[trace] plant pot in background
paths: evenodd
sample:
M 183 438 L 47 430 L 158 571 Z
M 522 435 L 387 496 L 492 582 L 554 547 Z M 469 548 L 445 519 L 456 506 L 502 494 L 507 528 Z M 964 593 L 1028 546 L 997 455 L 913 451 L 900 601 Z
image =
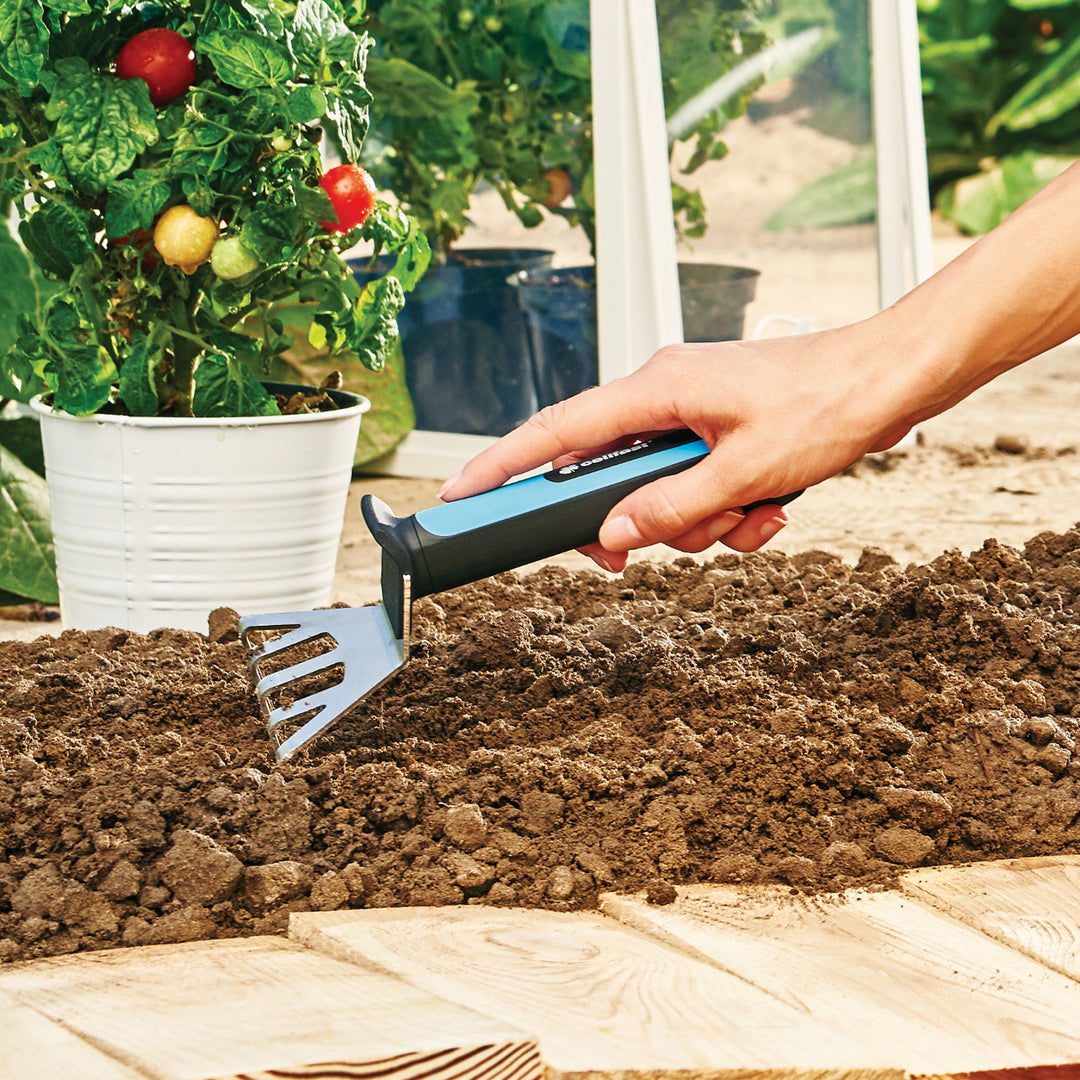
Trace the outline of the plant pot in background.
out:
M 225 605 L 246 614 L 307 609 L 328 605 L 361 416 L 369 407 L 368 399 L 342 391 L 331 391 L 339 410 L 287 416 L 189 419 L 98 414 L 84 418 L 54 411 L 38 398 L 31 405 L 40 418 L 55 545 L 61 616 L 64 628 L 85 629 L 113 626 L 138 632 L 168 627 L 206 632 L 208 612 Z M 284 384 L 266 384 L 272 393 L 308 389 Z
M 562 400 L 598 382 L 598 362 L 595 266 L 526 269 L 512 278 L 528 328 L 528 339 L 539 408 Z M 680 263 L 678 268 L 685 342 L 737 340 L 744 336 L 746 308 L 754 298 L 760 271 L 744 267 L 699 263 Z
M 506 280 L 513 274 L 549 267 L 554 253 L 543 249 L 475 248 L 452 250 L 445 264 L 431 266 L 406 302 L 398 321 L 407 385 L 415 413 L 415 426 L 422 430 L 498 436 L 510 431 L 537 410 L 536 391 L 531 374 L 525 320 L 515 292 Z M 379 259 L 373 272 L 364 261 L 349 262 L 361 283 L 385 270 L 388 265 Z

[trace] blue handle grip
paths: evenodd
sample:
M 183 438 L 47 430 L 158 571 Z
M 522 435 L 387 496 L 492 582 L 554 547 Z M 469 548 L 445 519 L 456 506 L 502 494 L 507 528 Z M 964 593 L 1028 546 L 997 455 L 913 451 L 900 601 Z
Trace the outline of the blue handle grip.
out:
M 370 530 L 383 549 L 383 592 L 397 594 L 396 576 L 409 575 L 413 599 L 487 577 L 594 542 L 609 511 L 626 495 L 646 483 L 691 467 L 708 454 L 708 445 L 691 431 L 677 431 L 518 481 L 466 499 L 431 507 L 406 518 L 395 517 L 387 506 L 368 494 L 362 498 L 362 512 Z M 798 492 L 764 502 L 782 504 L 796 497 Z

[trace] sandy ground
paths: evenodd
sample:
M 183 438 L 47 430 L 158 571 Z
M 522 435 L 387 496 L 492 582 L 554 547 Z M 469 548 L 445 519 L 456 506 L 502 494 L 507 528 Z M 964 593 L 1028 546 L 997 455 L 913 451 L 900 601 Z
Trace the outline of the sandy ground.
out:
M 1080 519 L 1076 495 L 1080 486 L 1080 341 L 1076 339 L 1009 373 L 919 429 L 919 444 L 865 461 L 803 495 L 791 508 L 792 522 L 772 543 L 787 554 L 820 547 L 853 561 L 868 546 L 881 547 L 902 562 L 931 560 L 949 547 L 971 552 L 990 536 L 1017 546 L 1042 530 L 1064 530 Z M 856 147 L 810 128 L 807 111 L 795 109 L 754 122 L 744 118 L 728 126 L 729 158 L 706 167 L 695 176 L 709 207 L 711 226 L 706 237 L 682 248 L 682 258 L 756 266 L 762 271 L 756 298 L 747 313 L 747 334 L 789 332 L 793 323 L 765 319 L 780 314 L 814 327 L 837 325 L 869 315 L 878 307 L 874 230 L 867 226 L 778 234 L 763 230 L 768 214 L 808 181 L 850 160 Z M 359 476 L 352 485 L 333 599 L 360 604 L 378 599 L 378 550 L 361 521 L 358 502 L 365 491 L 374 493 L 403 515 L 433 504 L 439 480 Z M 532 231 L 522 230 L 493 195 L 483 195 L 475 203 L 474 225 L 463 244 L 521 244 L 554 248 L 558 264 L 569 265 L 589 258 L 585 240 L 557 218 Z M 972 241 L 935 222 L 934 249 L 938 268 L 956 256 Z M 0 624 L 0 636 L 34 637 L 45 628 L 40 624 Z M 592 568 L 593 564 L 574 552 L 555 560 L 573 567 Z M 680 554 L 656 547 L 635 558 L 666 559 Z M 994 448 L 1003 436 L 1014 453 Z

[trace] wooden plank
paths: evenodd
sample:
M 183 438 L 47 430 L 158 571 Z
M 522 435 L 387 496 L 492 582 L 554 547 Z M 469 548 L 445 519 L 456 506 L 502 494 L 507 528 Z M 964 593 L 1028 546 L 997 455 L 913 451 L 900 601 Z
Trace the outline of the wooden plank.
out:
M 115 950 L 37 961 L 0 971 L 0 992 L 18 1006 L 14 1018 L 4 1016 L 4 1039 L 16 1046 L 22 1039 L 36 1051 L 0 1059 L 2 1080 L 37 1080 L 60 1073 L 59 1063 L 72 1048 L 51 1030 L 44 1034 L 36 1017 L 116 1063 L 114 1073 L 101 1072 L 101 1080 L 199 1080 L 289 1072 L 302 1076 L 379 1076 L 388 1080 L 408 1080 L 420 1076 L 443 1080 L 541 1080 L 537 1043 L 530 1036 L 382 973 L 361 969 L 305 949 L 280 937 L 256 938 Z M 78 1068 L 65 1075 L 85 1080 L 98 1075 Z
M 101 1051 L 59 1023 L 20 1003 L 8 994 L 0 993 L 0 1076 L 43 1080 L 145 1080 L 145 1074 L 137 1072 Z
M 1080 979 L 1080 856 L 1052 856 L 976 863 L 971 865 L 910 871 L 901 878 L 901 891 L 938 908 L 996 939 L 1075 979 Z
M 837 898 L 799 896 L 781 888 L 685 887 L 675 903 L 660 908 L 639 897 L 604 897 L 601 909 L 628 924 L 700 954 L 786 1002 L 805 1009 L 835 1040 L 869 1048 L 874 1062 L 926 1075 L 1080 1063 L 1080 984 L 896 892 L 853 892 Z
M 451 908 L 405 908 L 294 914 L 289 936 L 329 955 L 392 972 L 430 992 L 456 1001 L 538 1035 L 543 1061 L 551 1076 L 594 1074 L 599 1077 L 741 1076 L 858 1078 L 862 1080 L 901 1080 L 903 1073 L 873 1051 L 873 1038 L 858 1032 L 842 1039 L 821 1028 L 811 1011 L 719 966 L 593 913 L 572 914 L 466 906 Z

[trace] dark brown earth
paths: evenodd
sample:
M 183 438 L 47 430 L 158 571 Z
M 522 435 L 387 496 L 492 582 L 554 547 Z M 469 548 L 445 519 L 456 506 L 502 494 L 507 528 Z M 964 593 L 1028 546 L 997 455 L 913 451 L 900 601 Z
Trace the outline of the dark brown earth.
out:
M 508 575 L 415 604 L 416 654 L 410 666 L 300 757 L 279 766 L 252 697 L 232 612 L 216 613 L 209 637 L 167 629 L 145 636 L 110 629 L 0 645 L 0 957 L 8 961 L 87 949 L 285 931 L 289 912 L 344 907 L 478 903 L 573 909 L 593 907 L 600 892 L 647 889 L 654 902 L 671 901 L 682 883 L 778 881 L 804 891 L 888 885 L 908 866 L 1080 851 L 1080 696 L 1080 530 L 1040 535 L 1019 550 L 990 541 L 968 557 L 952 550 L 927 565 L 900 566 L 883 552 L 868 549 L 855 567 L 825 553 L 724 555 L 710 563 L 634 564 L 621 579 L 550 567 L 524 580 Z

